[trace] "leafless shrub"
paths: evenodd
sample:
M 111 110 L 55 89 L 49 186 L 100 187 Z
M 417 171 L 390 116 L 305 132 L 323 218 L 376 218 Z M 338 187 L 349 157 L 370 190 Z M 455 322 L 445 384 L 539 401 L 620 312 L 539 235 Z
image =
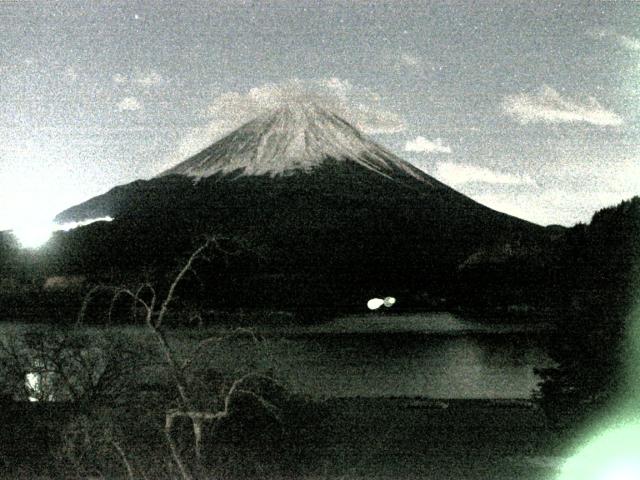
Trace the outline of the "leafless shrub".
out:
M 2 384 L 8 393 L 20 400 L 34 399 L 40 401 L 54 400 L 59 401 L 85 402 L 98 398 L 110 398 L 118 395 L 128 388 L 128 383 L 140 364 L 134 360 L 140 357 L 140 348 L 134 351 L 121 336 L 109 333 L 68 331 L 52 327 L 47 328 L 40 327 L 18 334 L 12 334 L 0 340 L 0 371 L 3 377 Z
M 165 321 L 170 307 L 176 296 L 176 290 L 185 277 L 193 271 L 196 261 L 209 258 L 212 252 L 228 255 L 233 253 L 223 250 L 218 239 L 211 237 L 194 251 L 173 279 L 164 298 L 160 299 L 152 282 L 146 282 L 133 289 L 129 288 L 100 285 L 93 288 L 86 296 L 78 317 L 77 326 L 84 323 L 87 309 L 93 296 L 99 292 L 108 292 L 112 295 L 109 310 L 110 317 L 117 300 L 122 297 L 130 298 L 134 307 L 142 310 L 146 327 L 156 341 L 178 394 L 178 407 L 170 409 L 165 413 L 164 434 L 174 462 L 182 479 L 189 480 L 200 472 L 202 457 L 202 433 L 204 424 L 211 424 L 215 425 L 229 417 L 240 399 L 250 398 L 282 427 L 280 409 L 252 387 L 252 383 L 258 380 L 275 384 L 275 380 L 265 373 L 257 372 L 246 373 L 231 383 L 227 391 L 223 394 L 220 409 L 202 409 L 194 397 L 190 380 L 191 373 L 200 361 L 205 351 L 233 337 L 244 335 L 248 337 L 256 344 L 261 344 L 253 333 L 246 329 L 238 329 L 230 334 L 205 338 L 198 343 L 190 356 L 181 359 L 171 346 L 165 331 Z M 191 425 L 195 455 L 195 462 L 191 466 L 184 458 L 174 436 L 174 426 L 177 419 L 187 419 Z M 126 456 L 121 455 L 125 464 Z

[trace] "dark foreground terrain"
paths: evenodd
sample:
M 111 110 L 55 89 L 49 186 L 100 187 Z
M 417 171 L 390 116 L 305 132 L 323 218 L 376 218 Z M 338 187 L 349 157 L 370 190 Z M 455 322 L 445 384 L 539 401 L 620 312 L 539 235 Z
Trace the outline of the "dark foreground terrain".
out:
M 314 414 L 310 415 L 300 434 L 306 439 L 290 448 L 301 449 L 296 465 L 281 466 L 274 472 L 265 466 L 254 468 L 239 467 L 236 471 L 243 477 L 254 476 L 263 478 L 350 479 L 386 478 L 391 479 L 448 479 L 527 480 L 556 478 L 561 461 L 560 440 L 547 427 L 541 411 L 527 401 L 488 401 L 458 400 L 444 401 L 404 398 L 349 398 L 327 400 L 313 405 Z M 49 459 L 38 452 L 46 437 L 54 438 L 55 434 L 44 427 L 61 413 L 51 415 L 43 405 L 14 404 L 10 430 L 4 429 L 2 434 L 3 468 L 2 478 L 51 478 Z M 217 470 L 216 478 L 227 477 L 231 469 Z M 21 460 L 18 464 L 11 459 L 17 454 Z M 120 478 L 127 478 L 123 466 Z
M 324 463 L 317 476 L 331 478 L 514 479 L 550 479 L 556 476 L 554 456 L 558 441 L 546 426 L 542 413 L 527 402 L 509 401 L 498 403 L 468 400 L 437 401 L 414 399 L 336 399 L 328 402 L 331 407 L 318 442 L 319 456 Z

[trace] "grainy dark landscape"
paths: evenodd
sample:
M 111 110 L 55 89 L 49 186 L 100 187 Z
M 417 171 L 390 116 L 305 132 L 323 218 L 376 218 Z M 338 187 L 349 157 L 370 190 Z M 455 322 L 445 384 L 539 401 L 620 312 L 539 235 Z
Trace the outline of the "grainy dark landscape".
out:
M 637 2 L 528 2 L 334 1 L 59 2 L 0 1 L 0 104 L 0 479 L 236 479 L 631 480 L 640 478 L 640 182 Z

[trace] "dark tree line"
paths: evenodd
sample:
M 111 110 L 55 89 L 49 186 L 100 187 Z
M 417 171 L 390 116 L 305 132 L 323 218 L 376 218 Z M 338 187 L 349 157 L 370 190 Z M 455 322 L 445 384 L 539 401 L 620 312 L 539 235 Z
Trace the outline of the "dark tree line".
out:
M 558 363 L 557 368 L 541 370 L 541 402 L 550 419 L 559 427 L 573 426 L 589 419 L 593 413 L 600 412 L 627 393 L 627 379 L 625 375 L 625 363 L 629 361 L 625 338 L 633 321 L 632 310 L 638 285 L 640 252 L 640 196 L 615 206 L 598 211 L 588 225 L 580 224 L 566 232 L 559 250 L 556 281 L 564 296 L 564 313 L 551 347 L 552 358 Z

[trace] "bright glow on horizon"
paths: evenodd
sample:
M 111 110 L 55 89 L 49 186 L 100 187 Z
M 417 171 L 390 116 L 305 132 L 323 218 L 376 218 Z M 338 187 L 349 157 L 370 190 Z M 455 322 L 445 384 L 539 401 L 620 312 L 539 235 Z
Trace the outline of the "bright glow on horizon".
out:
M 78 203 L 90 193 L 84 190 L 87 182 L 84 178 L 85 173 L 69 160 L 78 152 L 69 143 L 63 142 L 56 136 L 43 135 L 36 138 L 16 139 L 14 143 L 0 145 L 0 231 L 11 230 L 23 248 L 36 249 L 44 245 L 56 230 L 67 230 L 79 225 L 57 225 L 53 220 L 56 213 Z M 74 175 L 68 174 L 75 171 Z
M 54 224 L 47 222 L 35 222 L 33 223 L 26 223 L 12 229 L 12 233 L 17 239 L 21 247 L 25 249 L 36 249 L 42 247 L 52 236 L 54 229 Z
M 105 216 L 103 217 L 99 217 L 85 220 L 78 222 L 69 222 L 61 224 L 55 224 L 55 231 L 67 231 L 83 226 L 93 223 L 102 221 L 103 222 L 109 222 L 113 221 L 113 218 L 109 216 Z
M 21 247 L 25 249 L 37 249 L 45 245 L 51 237 L 55 231 L 68 231 L 78 227 L 90 224 L 99 221 L 112 221 L 112 217 L 107 216 L 86 220 L 79 222 L 70 222 L 62 224 L 57 224 L 51 221 L 40 221 L 26 222 L 11 229 L 12 234 L 16 237 Z

